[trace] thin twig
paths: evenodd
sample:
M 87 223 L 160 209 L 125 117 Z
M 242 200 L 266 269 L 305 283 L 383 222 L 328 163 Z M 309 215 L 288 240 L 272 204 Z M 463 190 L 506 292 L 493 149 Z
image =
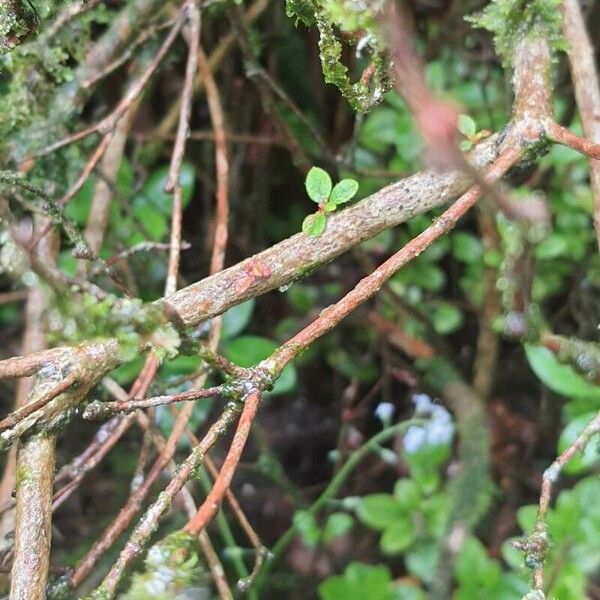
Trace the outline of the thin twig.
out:
M 55 19 L 44 33 L 44 37 L 43 38 L 45 43 L 62 28 L 74 19 L 99 4 L 101 0 L 79 0 L 79 1 L 65 8 Z
M 239 419 L 237 428 L 227 455 L 210 492 L 194 517 L 185 526 L 185 530 L 196 535 L 211 521 L 219 508 L 225 494 L 228 489 L 232 478 L 240 459 L 257 412 L 261 396 L 260 391 L 255 391 L 247 396 L 244 401 L 244 407 Z
M 200 30 L 200 13 L 193 1 L 187 3 L 189 31 L 188 39 L 189 47 L 182 93 L 181 109 L 176 137 L 171 157 L 171 161 L 165 185 L 165 192 L 169 193 L 173 191 L 178 180 L 185 151 L 186 140 L 189 134 L 191 109 L 193 97 L 193 82 L 197 67 Z
M 110 415 L 114 413 L 131 412 L 138 409 L 142 409 L 180 402 L 184 401 L 188 402 L 210 397 L 223 393 L 223 386 L 216 387 L 193 390 L 170 395 L 157 396 L 147 399 L 133 398 L 129 400 L 122 400 L 110 402 L 94 402 L 88 405 L 83 413 L 83 418 L 91 420 L 96 420 Z
M 0 432 L 12 428 L 18 423 L 36 411 L 45 406 L 54 399 L 67 390 L 76 382 L 77 378 L 76 373 L 71 373 L 59 382 L 53 387 L 40 395 L 34 400 L 17 409 L 0 421 Z
M 582 154 L 596 161 L 600 161 L 600 144 L 595 143 L 584 137 L 576 135 L 566 128 L 551 120 L 546 126 L 546 131 L 549 138 L 558 143 L 573 149 Z
M 568 43 L 567 51 L 577 106 L 579 111 L 585 137 L 591 142 L 600 144 L 600 86 L 596 68 L 595 49 L 588 35 L 578 0 L 565 0 L 560 4 L 563 11 L 563 32 Z M 594 203 L 594 219 L 597 241 L 600 248 L 600 161 L 590 159 L 590 174 Z
M 594 435 L 600 432 L 600 411 L 586 426 L 569 447 L 561 453 L 543 473 L 541 490 L 536 521 L 531 535 L 523 541 L 515 543 L 515 546 L 533 557 L 536 565 L 534 572 L 534 588 L 543 591 L 544 583 L 544 559 L 550 544 L 547 532 L 547 525 L 546 521 L 552 495 L 552 490 L 564 467 L 576 454 L 584 449 Z
M 198 47 L 198 70 L 202 77 L 206 92 L 211 121 L 215 137 L 215 157 L 217 190 L 216 195 L 216 211 L 213 247 L 211 258 L 211 272 L 218 272 L 223 267 L 228 234 L 229 192 L 229 171 L 224 112 L 218 88 L 209 66 L 208 61 L 203 49 Z
M 193 80 L 196 71 L 200 32 L 200 15 L 199 11 L 193 2 L 186 3 L 189 21 L 189 49 L 182 95 L 182 102 L 179 123 L 175 142 L 172 153 L 170 166 L 165 185 L 165 192 L 173 194 L 170 246 L 170 250 L 165 288 L 165 296 L 169 296 L 176 291 L 179 268 L 181 245 L 182 219 L 182 188 L 180 182 L 180 172 L 185 150 L 186 139 L 189 131 L 189 124 L 193 94 Z
M 83 88 L 88 88 L 92 86 L 100 80 L 116 70 L 131 58 L 135 49 L 142 45 L 150 38 L 160 31 L 173 25 L 173 21 L 170 20 L 166 22 L 150 26 L 139 35 L 125 51 L 122 55 L 106 66 L 101 70 L 82 82 L 81 84 Z

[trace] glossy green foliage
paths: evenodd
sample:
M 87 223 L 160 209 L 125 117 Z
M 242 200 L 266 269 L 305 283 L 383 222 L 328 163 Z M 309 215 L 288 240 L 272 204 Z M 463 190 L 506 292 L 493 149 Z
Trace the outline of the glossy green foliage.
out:
M 357 562 L 354 562 L 347 566 L 343 574 L 329 578 L 319 586 L 319 596 L 321 600 L 363 600 L 367 597 L 371 600 L 420 600 L 424 598 L 418 590 L 408 585 L 398 585 L 393 583 L 389 570 L 383 565 L 372 566 Z

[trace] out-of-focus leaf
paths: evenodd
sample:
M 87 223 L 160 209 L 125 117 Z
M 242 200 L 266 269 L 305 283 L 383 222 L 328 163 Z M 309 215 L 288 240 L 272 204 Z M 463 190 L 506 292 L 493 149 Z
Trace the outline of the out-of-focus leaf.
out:
M 579 398 L 585 397 L 596 400 L 600 400 L 600 387 L 589 383 L 570 366 L 559 362 L 553 353 L 545 347 L 526 344 L 525 348 L 527 359 L 533 371 L 544 384 L 554 392 L 568 397 Z
M 406 519 L 406 512 L 391 494 L 373 494 L 368 496 L 363 497 L 357 507 L 357 514 L 360 520 L 367 525 L 375 529 L 385 529 L 397 520 L 402 520 Z
M 169 168 L 167 164 L 153 171 L 147 179 L 142 188 L 142 194 L 154 208 L 166 216 L 170 216 L 172 212 L 173 195 L 164 192 L 164 187 L 167 179 Z M 179 180 L 182 190 L 182 204 L 184 208 L 188 205 L 193 193 L 195 178 L 195 169 L 191 164 L 183 162 L 181 169 Z
M 330 577 L 319 585 L 319 593 L 321 600 L 394 600 L 395 596 L 393 590 L 391 576 L 387 568 L 383 565 L 373 566 L 353 561 L 346 569 L 343 575 Z
M 323 530 L 323 540 L 327 545 L 336 538 L 346 534 L 353 527 L 353 520 L 351 516 L 343 512 L 334 512 L 328 517 Z
M 255 299 L 250 299 L 250 300 L 235 306 L 226 311 L 222 317 L 222 338 L 225 339 L 234 337 L 240 333 L 245 329 L 249 322 L 253 312 L 255 304 Z

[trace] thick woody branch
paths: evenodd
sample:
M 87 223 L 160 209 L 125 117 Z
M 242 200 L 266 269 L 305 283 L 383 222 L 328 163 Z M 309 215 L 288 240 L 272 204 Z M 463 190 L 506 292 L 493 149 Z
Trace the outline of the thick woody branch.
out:
M 51 514 L 56 436 L 52 434 L 33 435 L 23 440 L 17 447 L 15 469 L 12 479 L 16 489 L 16 510 L 3 515 L 3 526 L 7 527 L 12 520 L 14 527 L 14 554 L 11 577 L 11 600 L 44 598 L 50 562 Z M 30 289 L 27 308 L 27 323 L 23 346 L 23 352 L 43 351 L 47 344 L 45 337 L 45 318 L 48 301 L 47 290 L 41 287 Z M 39 260 L 49 264 L 54 264 L 59 245 L 57 236 L 51 234 L 37 250 Z M 19 383 L 16 402 L 17 411 L 23 407 L 35 392 L 35 379 L 22 379 Z M 6 469 L 10 469 L 13 464 L 9 453 Z
M 415 216 L 442 205 L 470 188 L 471 182 L 465 175 L 455 171 L 442 174 L 428 171 L 419 173 L 386 187 L 358 203 L 329 217 L 326 230 L 321 236 L 313 237 L 300 233 L 230 268 L 180 290 L 159 303 L 168 304 L 179 316 L 186 326 L 195 326 L 205 320 L 222 313 L 230 307 L 290 283 L 305 276 L 318 267 L 329 262 L 351 248 L 387 229 L 400 224 Z M 499 138 L 493 135 L 476 149 L 469 159 L 480 168 L 486 168 L 498 155 Z
M 462 172 L 454 171 L 441 174 L 430 171 L 416 174 L 389 186 L 347 209 L 331 215 L 323 235 L 314 238 L 300 233 L 236 265 L 178 291 L 155 303 L 154 308 L 159 307 L 178 328 L 193 327 L 206 320 L 221 314 L 228 308 L 297 280 L 346 251 L 386 229 L 396 226 L 414 216 L 440 206 L 469 189 L 473 181 Z M 467 158 L 474 167 L 484 170 L 500 156 L 516 155 L 542 139 L 544 128 L 550 117 L 548 76 L 549 52 L 545 41 L 537 39 L 526 42 L 517 54 L 521 58 L 515 66 L 514 82 L 515 90 L 515 107 L 512 121 L 504 137 L 492 136 L 478 146 Z M 114 340 L 97 343 L 104 348 L 111 343 L 114 349 L 105 369 L 98 374 L 98 364 L 87 382 L 85 371 L 78 374 L 78 380 L 83 382 L 74 393 L 81 399 L 80 387 L 89 390 L 99 377 L 118 364 L 118 343 Z M 22 434 L 40 418 L 39 410 L 18 423 L 15 427 L 0 434 L 0 438 L 9 441 Z M 60 405 L 56 398 L 46 408 Z M 11 368 L 23 368 L 23 362 Z M 89 360 L 83 360 L 89 369 Z M 48 412 L 44 409 L 44 421 Z

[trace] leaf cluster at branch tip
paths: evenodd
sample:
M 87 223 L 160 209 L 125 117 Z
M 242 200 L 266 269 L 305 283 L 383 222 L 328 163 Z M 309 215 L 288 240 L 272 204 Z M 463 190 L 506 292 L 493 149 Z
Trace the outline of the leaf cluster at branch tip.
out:
M 328 173 L 319 167 L 312 167 L 308 173 L 305 182 L 306 191 L 310 199 L 319 205 L 319 211 L 307 216 L 303 222 L 302 231 L 315 238 L 323 233 L 326 227 L 328 214 L 334 212 L 338 206 L 350 201 L 356 194 L 358 190 L 358 182 L 353 179 L 343 179 L 334 186 Z

